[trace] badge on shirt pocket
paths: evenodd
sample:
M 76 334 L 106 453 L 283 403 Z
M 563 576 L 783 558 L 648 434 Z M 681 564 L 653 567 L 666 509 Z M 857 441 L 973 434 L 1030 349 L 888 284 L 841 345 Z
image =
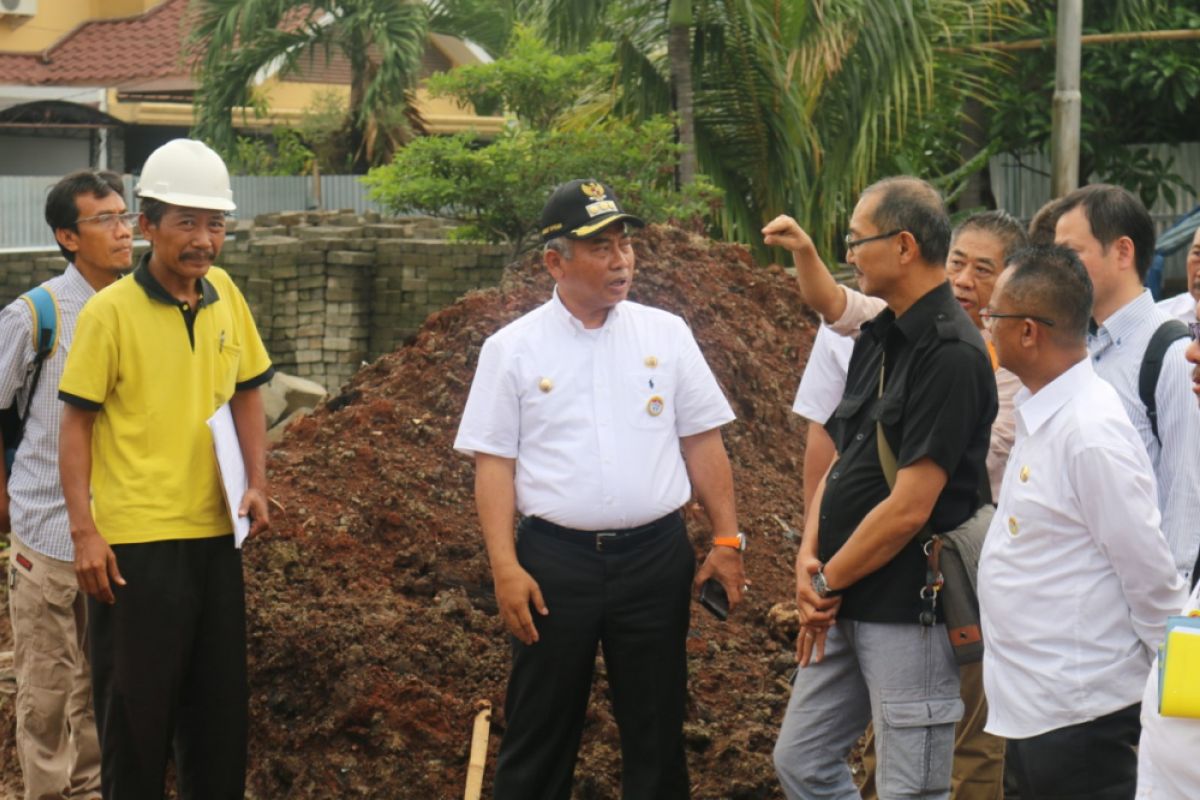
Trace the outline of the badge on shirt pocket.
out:
M 673 399 L 673 385 L 668 375 L 660 368 L 643 368 L 628 375 L 626 379 L 625 390 L 626 394 L 622 401 L 628 411 L 630 424 L 636 428 L 658 429 L 673 423 L 674 416 Z

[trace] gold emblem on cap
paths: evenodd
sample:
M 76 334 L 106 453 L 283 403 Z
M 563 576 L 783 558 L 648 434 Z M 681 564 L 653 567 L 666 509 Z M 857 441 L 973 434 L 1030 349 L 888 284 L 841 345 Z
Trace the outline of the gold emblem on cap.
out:
M 647 412 L 653 417 L 656 417 L 662 414 L 665 408 L 665 400 L 660 396 L 656 395 L 651 397 L 647 403 L 646 408 Z
M 1021 468 L 1019 475 L 1019 478 L 1022 483 L 1028 482 L 1030 471 L 1029 467 L 1026 465 Z
M 656 368 L 659 363 L 658 358 L 652 355 L 648 356 L 644 359 L 644 365 L 649 368 Z
M 1010 535 L 1014 536 L 1014 537 L 1018 534 L 1019 530 L 1018 522 L 1014 516 L 1010 516 L 1008 519 L 1008 528 Z
M 596 182 L 586 182 L 580 186 L 582 193 L 596 200 L 602 199 L 606 196 L 606 192 L 603 186 Z
M 553 381 L 547 377 L 542 377 L 538 384 L 538 387 L 541 392 L 546 393 L 550 392 L 553 388 Z

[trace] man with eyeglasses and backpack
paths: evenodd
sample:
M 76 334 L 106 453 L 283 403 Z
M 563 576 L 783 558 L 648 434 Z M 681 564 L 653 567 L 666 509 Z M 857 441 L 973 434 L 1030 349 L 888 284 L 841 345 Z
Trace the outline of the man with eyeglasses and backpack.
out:
M 55 394 L 81 309 L 91 296 L 114 281 L 131 266 L 134 218 L 126 212 L 123 183 L 116 173 L 87 169 L 68 174 L 49 190 L 44 216 L 67 263 L 64 273 L 27 292 L 0 312 L 0 408 L 5 408 L 4 449 L 6 454 L 0 484 L 0 529 L 11 532 L 8 581 L 16 679 L 16 739 L 26 798 L 96 798 L 100 792 L 100 758 L 92 705 L 90 673 L 85 651 L 86 603 L 74 577 L 74 552 L 58 472 L 58 440 L 61 405 Z

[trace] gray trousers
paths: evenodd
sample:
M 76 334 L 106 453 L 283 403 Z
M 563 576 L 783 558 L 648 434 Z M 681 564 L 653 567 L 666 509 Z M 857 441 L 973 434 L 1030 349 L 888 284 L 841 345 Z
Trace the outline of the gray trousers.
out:
M 859 798 L 846 758 L 870 719 L 874 721 L 878 762 L 876 778 L 880 800 L 899 798 L 949 798 L 955 724 L 964 712 L 959 693 L 959 671 L 943 625 L 924 627 L 918 624 L 889 624 L 840 620 L 830 629 L 823 661 L 797 670 L 792 693 L 774 752 L 775 769 L 788 800 L 847 800 Z

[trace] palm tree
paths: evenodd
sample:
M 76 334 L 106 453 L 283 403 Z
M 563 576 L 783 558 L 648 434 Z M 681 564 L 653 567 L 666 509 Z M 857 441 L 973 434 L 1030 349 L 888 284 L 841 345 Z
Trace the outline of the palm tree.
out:
M 694 95 L 691 74 L 691 28 L 694 23 L 691 0 L 670 0 L 668 10 L 668 55 L 671 84 L 674 90 L 675 106 L 678 117 L 678 131 L 681 148 L 679 170 L 679 181 L 682 186 L 693 182 L 697 169 L 695 147 Z
M 559 47 L 580 48 L 597 38 L 616 42 L 619 66 L 613 112 L 638 118 L 674 110 L 678 113 L 680 142 L 687 143 L 688 79 L 694 93 L 695 151 L 699 169 L 724 191 L 726 200 L 720 225 L 726 237 L 755 244 L 760 226 L 780 211 L 794 214 L 808 229 L 828 256 L 850 200 L 874 175 L 879 162 L 904 138 L 908 125 L 947 93 L 987 100 L 999 73 L 997 55 L 960 46 L 992 36 L 1009 21 L 1006 12 L 1024 7 L 1023 0 L 540 0 L 544 31 Z
M 263 69 L 276 68 L 282 75 L 296 68 L 302 55 L 342 53 L 350 64 L 351 76 L 349 109 L 351 146 L 361 162 L 375 163 L 404 138 L 404 125 L 396 125 L 402 115 L 412 128 L 420 129 L 420 121 L 411 106 L 411 93 L 416 81 L 431 21 L 428 6 L 419 0 L 197 0 L 193 43 L 199 48 L 196 135 L 228 153 L 235 141 L 231 111 L 237 107 L 255 107 L 254 82 Z

